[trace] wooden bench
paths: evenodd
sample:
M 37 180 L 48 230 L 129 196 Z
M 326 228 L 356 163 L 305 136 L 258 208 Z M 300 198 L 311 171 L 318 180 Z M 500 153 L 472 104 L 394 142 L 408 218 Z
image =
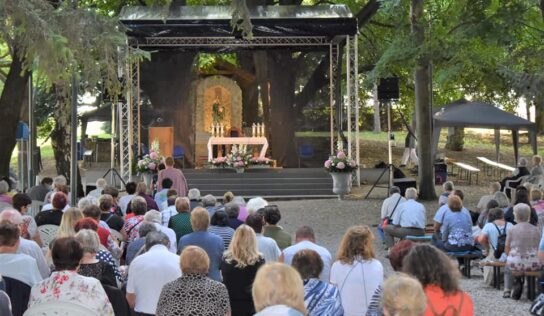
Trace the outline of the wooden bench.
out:
M 506 172 L 511 173 L 515 170 L 515 168 L 508 165 L 497 162 L 489 159 L 485 157 L 476 157 L 478 161 L 478 168 L 479 166 L 479 162 L 482 162 L 484 171 L 488 176 L 496 174 L 499 178 L 503 178 L 503 174 Z
M 445 253 L 452 258 L 459 259 L 463 262 L 463 266 L 461 269 L 462 274 L 467 278 L 471 278 L 471 261 L 475 259 L 478 259 L 482 257 L 482 255 L 481 251 L 476 251 L 473 250 L 469 251 L 465 251 L 453 252 L 449 251 Z
M 505 262 L 495 261 L 483 261 L 479 263 L 481 267 L 489 266 L 487 267 L 493 267 L 493 285 L 496 289 L 500 290 L 501 286 L 500 286 L 502 274 L 501 273 L 501 268 L 505 268 L 506 264 Z
M 531 301 L 535 299 L 536 297 L 536 287 L 537 281 L 536 281 L 540 275 L 540 271 L 512 271 L 512 275 L 515 277 L 523 277 L 526 279 L 527 287 L 527 299 Z
M 416 243 L 428 243 L 432 242 L 432 235 L 417 236 L 413 236 L 409 235 L 410 236 L 406 236 L 404 239 L 412 241 Z
M 458 170 L 458 180 L 464 180 L 463 177 L 463 173 L 464 173 L 469 185 L 472 183 L 472 174 L 475 174 L 476 178 L 476 184 L 478 184 L 479 176 L 480 169 L 477 168 L 468 164 L 460 162 L 453 162 L 453 165 L 457 166 Z

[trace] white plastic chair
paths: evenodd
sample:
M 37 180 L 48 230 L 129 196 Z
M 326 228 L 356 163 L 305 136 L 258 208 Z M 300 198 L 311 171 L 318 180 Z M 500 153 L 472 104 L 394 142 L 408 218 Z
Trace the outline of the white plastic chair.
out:
M 42 201 L 36 200 L 32 200 L 31 209 L 30 214 L 27 214 L 33 217 L 34 217 L 39 213 L 41 208 L 44 204 L 44 202 Z
M 49 245 L 56 236 L 60 226 L 47 224 L 38 227 L 40 234 L 44 247 L 48 247 Z
M 22 316 L 71 316 L 75 315 L 80 316 L 100 316 L 98 313 L 86 307 L 74 303 L 66 302 L 48 302 L 46 303 L 38 304 L 33 306 L 26 311 Z

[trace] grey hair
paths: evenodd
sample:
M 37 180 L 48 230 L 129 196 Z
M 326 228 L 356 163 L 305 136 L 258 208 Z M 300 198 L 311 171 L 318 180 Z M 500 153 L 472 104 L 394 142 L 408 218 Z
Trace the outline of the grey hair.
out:
M 57 175 L 53 180 L 53 184 L 56 185 L 67 185 L 67 178 L 62 175 Z
M 226 204 L 225 203 L 224 209 L 225 207 L 225 211 L 229 218 L 234 218 L 238 217 L 240 209 L 240 207 L 237 203 L 231 202 Z
M 204 207 L 215 206 L 217 202 L 216 198 L 213 195 L 209 194 L 203 197 L 202 198 L 202 203 Z
M 136 214 L 138 210 L 138 214 L 145 214 L 145 213 L 147 210 L 147 203 L 145 199 L 143 197 L 139 196 L 134 196 L 130 203 L 130 205 L 132 210 L 134 214 Z
M 399 193 L 399 195 L 401 191 L 399 187 L 397 186 L 391 186 L 389 190 L 389 194 L 392 195 L 396 193 Z
M 417 199 L 418 195 L 417 189 L 412 187 L 408 188 L 407 188 L 405 192 L 405 198 L 408 199 L 413 199 L 413 200 Z
M 246 204 L 244 198 L 241 196 L 235 196 L 232 202 L 238 204 L 240 206 L 245 206 Z
M 157 229 L 154 223 L 148 222 L 141 222 L 143 223 L 139 226 L 138 231 L 139 237 L 142 238 L 146 237 L 150 232 L 156 232 L 157 230 Z
M 500 191 L 501 187 L 501 184 L 498 182 L 491 182 L 490 184 L 490 188 L 493 189 L 494 192 L 496 192 Z
M 154 223 L 162 224 L 162 217 L 160 212 L 156 210 L 149 210 L 151 211 L 147 211 L 144 216 L 144 221 Z
M 446 181 L 443 185 L 443 189 L 446 191 L 453 191 L 454 189 L 454 185 L 452 181 Z
M 191 200 L 200 200 L 201 198 L 201 194 L 198 188 L 193 188 L 189 190 L 188 193 L 187 197 Z
M 531 211 L 530 206 L 524 203 L 519 203 L 515 205 L 513 209 L 516 222 L 528 222 L 530 218 Z
M 521 167 L 526 167 L 528 163 L 527 159 L 522 157 L 522 158 L 519 159 L 518 165 Z
M 97 188 L 103 188 L 107 186 L 107 183 L 105 179 L 103 178 L 98 178 L 95 183 Z
M 92 196 L 88 196 L 79 200 L 78 204 L 78 208 L 81 210 L 90 205 L 94 205 L 98 206 L 99 204 L 99 200 Z
M 0 183 L 0 194 L 4 194 L 8 192 L 9 190 L 9 185 L 5 180 L 1 180 Z
M 94 231 L 89 229 L 81 229 L 75 236 L 76 239 L 80 244 L 82 248 L 84 253 L 98 253 L 100 249 L 100 242 L 98 234 Z
M 152 231 L 154 232 L 149 232 L 146 237 L 145 243 L 145 247 L 148 252 L 153 246 L 158 245 L 163 245 L 167 247 L 169 246 L 169 239 L 167 235 L 162 232 L 158 231 Z
M 510 203 L 508 198 L 504 192 L 498 191 L 493 195 L 493 199 L 497 201 L 499 209 L 500 208 L 504 208 L 509 206 L 509 202 Z
M 262 208 L 263 208 L 268 205 L 268 202 L 264 199 L 261 197 L 257 197 L 249 200 L 246 206 L 248 210 L 248 213 L 256 212 L 257 211 Z

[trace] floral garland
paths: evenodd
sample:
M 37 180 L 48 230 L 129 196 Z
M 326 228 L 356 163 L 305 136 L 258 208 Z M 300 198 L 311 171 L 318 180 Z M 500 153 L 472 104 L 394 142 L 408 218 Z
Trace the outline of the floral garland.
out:
M 247 146 L 245 145 L 233 145 L 231 149 L 231 151 L 226 157 L 227 161 L 227 165 L 230 167 L 237 168 L 244 168 L 249 165 L 251 159 L 251 155 L 247 151 Z

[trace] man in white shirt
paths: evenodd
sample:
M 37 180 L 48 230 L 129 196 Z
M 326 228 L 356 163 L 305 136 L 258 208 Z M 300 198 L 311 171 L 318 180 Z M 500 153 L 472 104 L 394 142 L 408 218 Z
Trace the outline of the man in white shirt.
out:
M 17 250 L 17 254 L 25 254 L 30 256 L 35 259 L 40 273 L 43 279 L 49 277 L 50 273 L 50 269 L 46 261 L 43 251 L 35 241 L 25 239 L 19 236 L 19 246 Z M 20 213 L 13 209 L 6 209 L 0 213 L 0 221 L 8 221 L 15 225 L 19 225 L 23 223 L 23 219 Z
M 128 279 L 126 291 L 126 297 L 130 306 L 137 313 L 149 314 L 155 315 L 158 301 L 162 289 L 164 285 L 180 277 L 181 273 L 179 265 L 179 256 L 170 252 L 168 249 L 169 239 L 163 232 L 150 232 L 146 237 L 146 243 L 145 245 L 147 252 L 136 257 L 129 266 Z
M 102 194 L 102 192 L 107 185 L 107 184 L 106 180 L 102 178 L 98 178 L 96 181 L 96 188 L 88 193 L 87 196 L 91 196 L 97 199 L 99 199 Z
M 393 216 L 393 224 L 388 225 L 384 230 L 386 247 L 389 248 L 394 245 L 394 237 L 403 238 L 407 236 L 422 236 L 425 234 L 426 218 L 426 209 L 422 204 L 416 201 L 418 194 L 416 188 L 408 188 L 406 191 L 405 196 L 407 200 L 400 206 Z
M 397 186 L 392 186 L 389 191 L 390 196 L 383 201 L 381 209 L 381 213 L 380 222 L 377 229 L 378 233 L 383 243 L 385 240 L 385 236 L 383 230 L 382 223 L 386 217 L 391 217 L 397 210 L 400 204 L 401 204 L 407 200 L 401 196 L 401 189 Z
M 0 222 L 0 275 L 20 281 L 32 287 L 43 279 L 40 273 L 35 259 L 25 254 L 20 254 L 16 253 L 20 243 L 19 238 L 19 230 L 18 226 L 8 221 Z
M 316 244 L 315 234 L 312 228 L 308 226 L 302 226 L 298 228 L 295 234 L 295 244 L 291 246 L 284 249 L 280 257 L 280 262 L 283 262 L 289 265 L 291 265 L 294 255 L 299 251 L 305 249 L 309 249 L 313 250 L 317 252 L 321 258 L 323 262 L 323 269 L 319 277 L 321 281 L 328 283 L 329 282 L 330 270 L 332 262 L 332 257 L 329 251 L 325 248 Z
M 149 222 L 154 224 L 157 230 L 163 232 L 169 239 L 169 248 L 170 252 L 175 253 L 177 252 L 177 243 L 175 231 L 171 229 L 162 225 L 161 221 L 162 221 L 160 212 L 156 210 L 149 210 L 144 216 L 144 222 Z
M 263 216 L 257 213 L 251 213 L 246 219 L 245 224 L 251 227 L 255 231 L 257 242 L 258 251 L 262 254 L 266 263 L 271 262 L 278 261 L 281 254 L 281 251 L 277 244 L 275 240 L 271 238 L 263 236 L 262 233 L 264 222 Z

